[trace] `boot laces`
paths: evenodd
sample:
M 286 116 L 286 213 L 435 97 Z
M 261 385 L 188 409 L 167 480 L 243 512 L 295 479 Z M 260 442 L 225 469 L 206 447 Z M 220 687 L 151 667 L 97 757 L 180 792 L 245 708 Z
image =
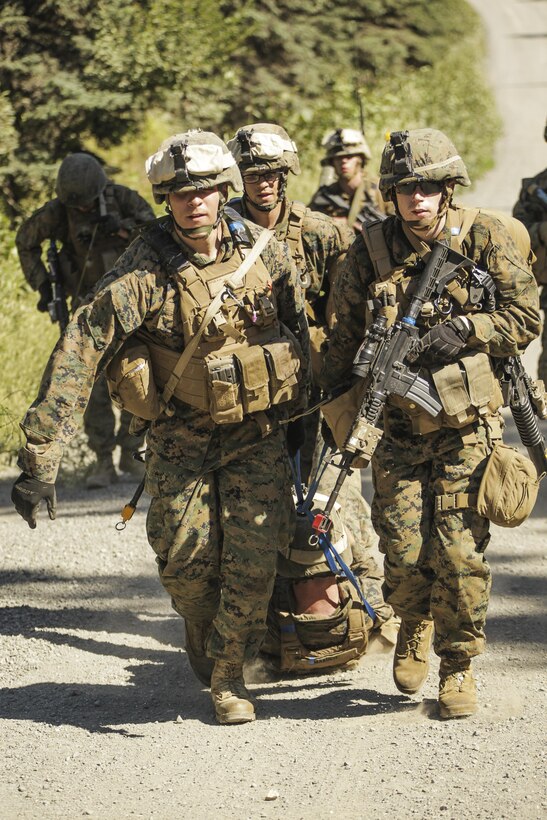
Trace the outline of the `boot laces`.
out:
M 407 653 L 414 652 L 415 655 L 420 647 L 423 637 L 426 625 L 424 621 L 418 623 L 406 640 L 406 645 Z
M 222 668 L 222 674 L 214 683 L 213 687 L 218 696 L 225 698 L 235 696 L 246 700 L 250 697 L 246 687 L 242 675 L 242 671 L 240 665 L 225 663 Z

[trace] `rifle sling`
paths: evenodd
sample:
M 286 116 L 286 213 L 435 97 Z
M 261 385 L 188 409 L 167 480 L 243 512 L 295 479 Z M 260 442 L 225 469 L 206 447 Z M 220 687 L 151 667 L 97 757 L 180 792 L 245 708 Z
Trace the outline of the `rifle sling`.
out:
M 365 199 L 365 182 L 363 179 L 355 191 L 353 196 L 347 219 L 349 227 L 353 227 L 363 207 Z

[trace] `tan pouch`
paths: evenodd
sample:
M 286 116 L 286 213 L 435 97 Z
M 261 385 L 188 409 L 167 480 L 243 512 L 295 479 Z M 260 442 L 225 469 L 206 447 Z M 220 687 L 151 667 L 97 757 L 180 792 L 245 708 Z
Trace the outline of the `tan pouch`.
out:
M 444 411 L 442 419 L 443 425 L 457 428 L 465 426 L 486 412 L 494 412 L 503 404 L 501 391 L 498 381 L 494 376 L 488 355 L 477 350 L 461 357 L 458 362 L 431 369 L 431 376 L 440 398 Z
M 275 342 L 264 345 L 265 358 L 269 372 L 270 402 L 271 406 L 296 399 L 299 393 L 299 381 L 300 359 L 292 340 L 286 338 L 282 338 Z
M 236 423 L 243 421 L 243 407 L 240 392 L 239 375 L 236 362 L 233 356 L 222 358 L 216 358 L 206 359 L 208 374 L 210 405 L 210 416 L 216 424 Z
M 145 420 L 155 420 L 160 414 L 162 408 L 156 385 L 153 378 L 148 347 L 145 343 L 135 338 L 129 337 L 107 366 L 106 371 L 107 384 L 112 401 L 119 409 L 123 409 Z
M 518 526 L 528 518 L 532 511 L 538 495 L 539 483 L 538 474 L 531 460 L 516 449 L 500 442 L 496 443 L 488 461 L 479 489 L 477 500 L 477 511 L 496 525 L 510 528 Z
M 252 413 L 265 410 L 270 407 L 269 376 L 263 349 L 258 344 L 244 349 L 235 353 L 241 375 L 241 396 L 244 413 Z

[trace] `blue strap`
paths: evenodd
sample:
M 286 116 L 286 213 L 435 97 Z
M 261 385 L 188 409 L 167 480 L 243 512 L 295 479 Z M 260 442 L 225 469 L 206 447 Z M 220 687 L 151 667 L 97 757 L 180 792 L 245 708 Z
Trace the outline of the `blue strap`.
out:
M 329 446 L 324 444 L 317 470 L 305 498 L 301 478 L 301 471 L 300 450 L 296 453 L 295 457 L 289 459 L 297 498 L 297 514 L 305 514 L 312 524 L 314 519 L 311 507 L 316 491 L 327 464 L 325 456 Z M 359 598 L 370 618 L 375 621 L 377 616 L 374 610 L 365 597 L 357 578 L 351 569 L 344 561 L 326 533 L 321 533 L 318 538 L 329 568 L 333 574 L 345 577 L 352 583 L 356 590 Z

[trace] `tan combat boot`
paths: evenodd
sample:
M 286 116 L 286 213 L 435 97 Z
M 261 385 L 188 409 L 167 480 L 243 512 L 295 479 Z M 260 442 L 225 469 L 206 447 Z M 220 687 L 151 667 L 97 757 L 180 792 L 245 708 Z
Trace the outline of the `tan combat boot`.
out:
M 185 645 L 186 651 L 190 665 L 195 675 L 201 683 L 208 687 L 211 685 L 211 678 L 214 666 L 214 661 L 206 655 L 205 648 L 205 643 L 207 635 L 211 626 L 211 622 L 193 622 L 184 618 L 186 638 Z
M 86 480 L 86 489 L 99 489 L 107 487 L 111 484 L 116 482 L 118 478 L 112 459 L 112 454 L 98 456 L 96 464 L 92 467 L 91 471 Z
M 471 661 L 455 662 L 442 658 L 439 671 L 440 680 L 439 687 L 439 705 L 440 717 L 444 719 L 450 719 L 470 716 L 477 711 L 477 695 L 475 681 L 471 669 Z
M 433 632 L 433 624 L 432 620 L 410 621 L 401 620 L 400 628 L 395 649 L 393 672 L 394 681 L 399 691 L 405 694 L 415 694 L 426 681 L 429 670 L 429 655 Z
M 211 680 L 211 694 L 217 720 L 221 724 L 236 724 L 255 721 L 255 711 L 243 679 L 242 664 L 237 664 L 216 660 Z

